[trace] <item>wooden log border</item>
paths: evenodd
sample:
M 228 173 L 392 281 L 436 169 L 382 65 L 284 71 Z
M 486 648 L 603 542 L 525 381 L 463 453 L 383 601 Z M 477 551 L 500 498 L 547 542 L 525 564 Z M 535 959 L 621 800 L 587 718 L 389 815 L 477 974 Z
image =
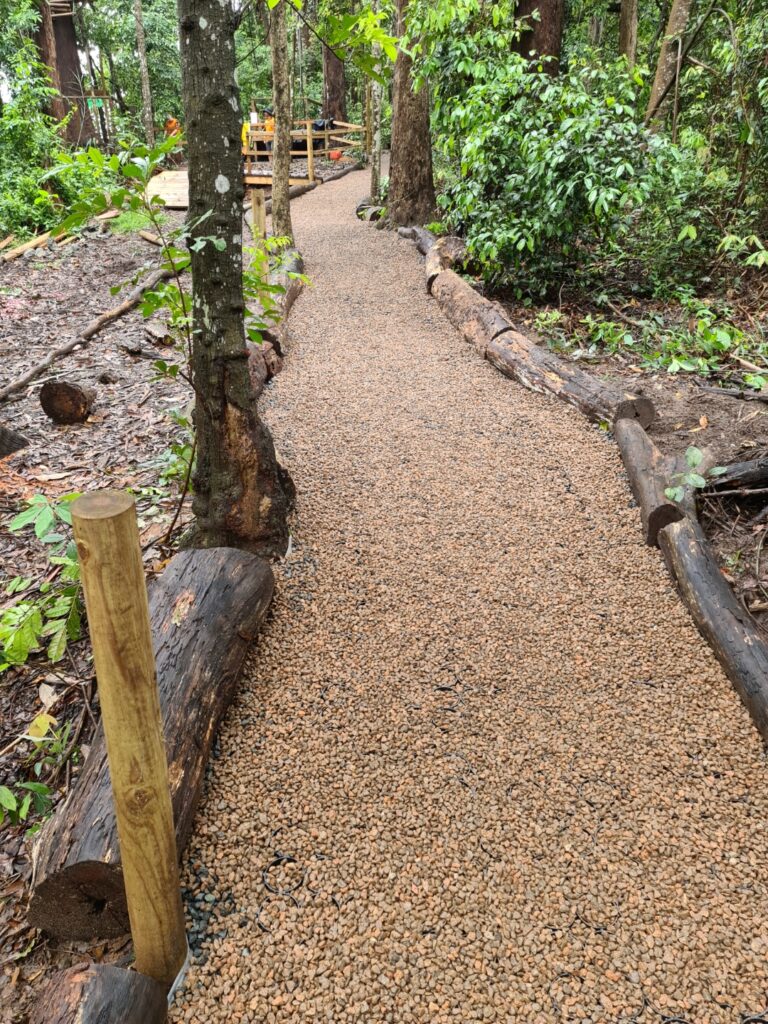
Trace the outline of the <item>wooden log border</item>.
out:
M 460 239 L 438 238 L 422 227 L 399 228 L 399 236 L 411 240 L 425 257 L 426 289 L 437 301 L 446 317 L 496 369 L 534 391 L 552 394 L 581 410 L 591 421 L 607 422 L 613 431 L 639 512 L 646 543 L 661 548 L 668 570 L 701 635 L 706 640 L 747 709 L 764 743 L 768 746 L 768 646 L 751 614 L 742 608 L 720 570 L 712 549 L 696 518 L 695 499 L 676 504 L 664 495 L 676 466 L 674 460 L 664 458 L 646 432 L 656 413 L 650 400 L 607 384 L 555 356 L 516 328 L 501 308 L 480 294 L 451 268 L 461 261 L 464 250 Z M 717 486 L 752 478 L 747 467 L 738 466 L 730 477 L 718 479 Z M 764 463 L 753 469 L 753 473 L 766 473 Z

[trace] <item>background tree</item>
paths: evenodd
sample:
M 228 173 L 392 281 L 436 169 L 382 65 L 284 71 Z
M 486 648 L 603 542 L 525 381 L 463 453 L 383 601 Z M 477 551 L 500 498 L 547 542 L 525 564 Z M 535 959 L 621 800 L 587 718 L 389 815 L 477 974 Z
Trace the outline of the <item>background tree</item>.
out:
M 193 284 L 193 341 L 191 365 L 196 397 L 194 418 L 197 444 L 193 507 L 197 522 L 197 546 L 234 546 L 269 554 L 283 553 L 287 543 L 287 498 L 279 476 L 272 438 L 258 416 L 250 382 L 244 330 L 242 243 L 242 173 L 240 148 L 241 114 L 235 75 L 234 35 L 238 20 L 230 0 L 178 0 L 190 193 L 189 219 L 192 236 L 191 265 Z
M 663 100 L 675 79 L 684 36 L 694 0 L 672 0 L 669 16 L 662 41 L 655 74 L 646 112 L 646 121 L 652 120 L 662 109 L 664 105 Z
M 346 84 L 345 64 L 329 46 L 323 46 L 323 117 L 343 121 L 347 121 Z
M 142 99 L 142 116 L 146 141 L 150 146 L 154 145 L 155 138 L 154 127 L 154 117 L 144 28 L 142 4 L 142 0 L 133 0 L 133 8 L 137 49 L 140 72 Z
M 275 120 L 275 130 L 272 175 L 272 219 L 273 235 L 293 239 L 289 194 L 291 159 L 293 116 L 291 92 L 291 77 L 288 52 L 288 36 L 286 0 L 278 0 L 270 13 L 270 44 L 271 48 L 273 101 Z
M 429 94 L 425 84 L 416 91 L 412 69 L 412 59 L 401 42 L 395 64 L 393 86 L 393 112 L 389 191 L 387 207 L 389 219 L 396 225 L 424 224 L 432 218 L 435 208 L 430 120 Z M 401 40 L 405 38 L 407 0 L 396 0 L 397 23 L 396 31 Z
M 564 0 L 518 0 L 516 15 L 519 19 L 525 18 L 527 27 L 521 34 L 517 50 L 523 56 L 533 55 L 553 58 L 545 64 L 545 68 L 553 73 L 557 72 L 561 55 L 564 19 Z
M 627 63 L 630 68 L 634 67 L 637 55 L 638 21 L 638 0 L 621 0 L 619 35 L 619 50 L 626 57 Z

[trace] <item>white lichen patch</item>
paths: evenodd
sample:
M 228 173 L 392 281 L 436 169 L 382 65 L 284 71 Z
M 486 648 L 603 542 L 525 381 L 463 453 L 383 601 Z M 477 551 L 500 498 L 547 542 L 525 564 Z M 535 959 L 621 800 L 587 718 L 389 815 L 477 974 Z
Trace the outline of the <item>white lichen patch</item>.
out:
M 208 21 L 204 16 L 200 16 L 198 24 L 201 30 L 205 30 L 208 25 Z
M 219 174 L 216 178 L 214 183 L 216 191 L 221 194 L 226 194 L 230 188 L 230 183 L 228 178 L 224 174 Z

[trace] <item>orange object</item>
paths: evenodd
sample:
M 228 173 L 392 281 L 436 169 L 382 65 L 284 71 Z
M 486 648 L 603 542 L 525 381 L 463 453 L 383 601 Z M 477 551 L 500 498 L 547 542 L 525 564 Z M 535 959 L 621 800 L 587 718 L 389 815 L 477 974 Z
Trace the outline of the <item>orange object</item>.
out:
M 174 116 L 169 116 L 164 123 L 164 132 L 167 137 L 174 135 L 179 134 L 181 130 L 181 126 L 178 120 Z
M 338 150 L 334 150 L 329 152 L 329 159 L 333 161 L 337 161 L 342 159 L 342 151 Z

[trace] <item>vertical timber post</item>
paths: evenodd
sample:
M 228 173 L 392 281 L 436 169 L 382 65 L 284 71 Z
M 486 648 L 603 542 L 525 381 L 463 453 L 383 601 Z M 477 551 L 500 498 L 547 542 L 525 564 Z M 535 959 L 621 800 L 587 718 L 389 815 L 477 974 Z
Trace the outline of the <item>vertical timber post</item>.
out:
M 170 988 L 186 961 L 187 946 L 181 897 L 174 825 L 150 625 L 147 596 L 134 501 L 127 493 L 106 490 L 90 493 L 76 500 L 71 507 L 73 530 L 81 566 L 88 621 L 94 657 L 115 809 L 123 874 L 137 970 Z
M 314 182 L 315 178 L 314 169 L 313 131 L 312 127 L 312 123 L 309 119 L 306 124 L 307 163 L 308 171 L 308 177 L 310 182 Z
M 263 239 L 266 238 L 266 217 L 265 200 L 261 188 L 254 186 L 251 190 L 252 231 L 255 238 Z

